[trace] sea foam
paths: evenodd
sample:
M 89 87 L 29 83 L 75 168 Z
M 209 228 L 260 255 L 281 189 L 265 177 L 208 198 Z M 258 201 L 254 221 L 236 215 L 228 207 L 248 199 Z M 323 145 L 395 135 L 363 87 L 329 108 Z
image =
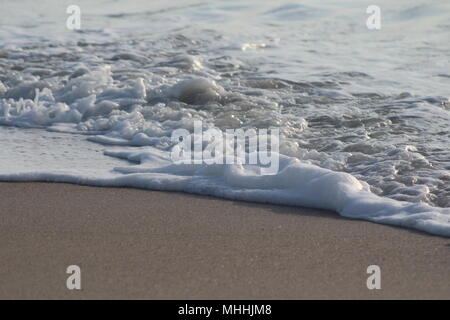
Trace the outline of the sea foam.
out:
M 135 2 L 131 5 L 118 3 L 110 7 L 81 1 L 87 22 L 79 32 L 65 30 L 59 12 L 64 12 L 63 4 L 49 3 L 45 5 L 23 1 L 6 6 L 5 25 L 0 27 L 0 154 L 0 179 L 7 181 L 55 181 L 101 186 L 122 186 L 206 194 L 232 199 L 328 209 L 348 217 L 407 227 L 449 237 L 450 177 L 448 70 L 448 2 L 426 4 L 432 9 L 424 11 L 413 3 L 406 5 L 379 0 L 390 8 L 389 24 L 384 24 L 382 33 L 370 32 L 360 20 L 361 6 L 310 1 L 302 7 L 286 2 L 250 2 L 246 7 L 177 2 L 168 11 L 164 2 Z M 203 123 L 203 129 L 280 129 L 279 171 L 272 175 L 262 175 L 259 165 L 238 165 L 175 164 L 169 155 L 175 143 L 170 138 L 174 130 L 184 129 L 192 133 L 196 120 Z M 415 29 L 415 38 L 405 37 L 404 30 Z M 34 12 L 47 23 L 32 23 Z
M 0 173 L 0 179 L 6 181 L 45 181 L 75 183 L 95 186 L 128 187 L 168 191 L 176 191 L 215 196 L 228 199 L 333 210 L 346 217 L 411 228 L 442 236 L 450 236 L 450 209 L 432 207 L 426 204 L 402 202 L 374 195 L 367 184 L 346 173 L 336 172 L 313 165 L 304 163 L 294 158 L 280 155 L 280 169 L 276 175 L 261 175 L 258 167 L 247 165 L 239 165 L 173 164 L 169 152 L 146 146 L 146 152 L 126 151 L 108 151 L 104 153 L 109 156 L 130 161 L 138 165 L 117 167 L 110 171 L 105 169 L 92 172 L 67 168 L 68 169 L 50 171 L 36 170 L 26 172 Z

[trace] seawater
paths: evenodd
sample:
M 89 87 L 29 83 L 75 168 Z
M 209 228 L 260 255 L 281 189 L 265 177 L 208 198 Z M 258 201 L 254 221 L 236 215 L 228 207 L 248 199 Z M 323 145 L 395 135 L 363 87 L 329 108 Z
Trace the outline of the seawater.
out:
M 366 28 L 368 2 L 318 1 L 215 1 L 108 1 L 81 1 L 81 30 L 68 30 L 66 25 L 68 1 L 50 1 L 40 4 L 33 1 L 1 1 L 0 40 L 0 179 L 6 181 L 56 181 L 102 186 L 124 186 L 207 194 L 225 198 L 330 209 L 349 217 L 414 228 L 450 237 L 450 94 L 450 3 L 446 1 L 378 1 L 382 18 L 380 31 Z M 280 165 L 276 175 L 262 175 L 256 165 L 175 164 L 171 161 L 172 131 L 182 128 L 192 132 L 195 121 L 201 121 L 205 129 L 280 129 Z

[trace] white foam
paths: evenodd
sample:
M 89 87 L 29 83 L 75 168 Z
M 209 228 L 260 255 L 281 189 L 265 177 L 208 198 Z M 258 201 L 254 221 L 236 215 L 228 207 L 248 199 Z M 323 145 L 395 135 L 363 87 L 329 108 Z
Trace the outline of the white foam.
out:
M 432 207 L 427 204 L 402 202 L 377 196 L 370 192 L 367 184 L 346 173 L 337 172 L 304 163 L 295 158 L 280 155 L 280 171 L 275 175 L 260 175 L 258 167 L 249 165 L 235 165 L 177 164 L 172 163 L 169 152 L 146 146 L 145 151 L 110 151 L 105 154 L 115 158 L 131 161 L 139 165 L 123 166 L 93 170 L 60 169 L 51 171 L 35 168 L 22 171 L 17 169 L 10 173 L 0 172 L 0 180 L 11 181 L 47 181 L 73 183 L 96 186 L 129 187 L 210 195 L 228 199 L 316 208 L 333 210 L 346 217 L 411 228 L 430 233 L 450 237 L 450 209 Z
M 182 81 L 178 83 L 170 89 L 169 95 L 174 97 L 178 99 L 183 102 L 190 104 L 203 104 L 214 101 L 218 101 L 225 92 L 223 88 L 219 86 L 213 81 L 207 79 L 201 78 L 191 79 Z
M 107 7 L 80 0 L 85 24 L 79 32 L 66 30 L 58 12 L 64 12 L 65 4 L 51 2 L 43 5 L 28 0 L 5 5 L 5 22 L 0 30 L 0 124 L 25 128 L 0 137 L 0 175 L 3 180 L 45 180 L 109 186 L 126 186 L 200 193 L 235 199 L 331 209 L 345 216 L 404 226 L 448 236 L 448 208 L 450 204 L 450 170 L 448 89 L 447 60 L 442 54 L 449 51 L 446 3 L 430 3 L 431 10 L 412 9 L 414 19 L 404 19 L 402 12 L 415 8 L 415 4 L 391 4 L 390 22 L 383 33 L 368 32 L 363 22 L 356 29 L 354 19 L 362 9 L 357 5 L 309 1 L 303 6 L 294 6 L 287 0 L 272 2 L 251 1 L 245 6 L 212 5 L 176 0 L 169 10 L 165 1 L 133 1 L 133 6 L 119 0 Z M 168 162 L 168 153 L 173 144 L 170 137 L 173 130 L 182 128 L 191 131 L 196 120 L 201 120 L 205 128 L 280 129 L 281 172 L 273 176 L 259 176 L 259 166 L 177 165 Z M 412 26 L 416 18 L 425 19 L 421 25 L 414 25 L 415 39 L 404 37 L 403 30 Z M 421 41 L 429 44 L 426 49 L 416 45 Z M 401 49 L 402 55 L 392 54 Z
M 73 73 L 66 85 L 39 89 L 34 82 L 20 85 L 14 94 L 22 95 L 34 93 L 33 99 L 0 98 L 0 123 L 28 127 L 44 127 L 56 132 L 89 133 L 88 140 L 106 145 L 143 147 L 133 151 L 107 151 L 105 155 L 140 163 L 136 166 L 96 168 L 99 162 L 92 168 L 86 169 L 74 168 L 53 170 L 33 167 L 4 172 L 0 170 L 0 179 L 10 181 L 48 181 L 78 183 L 99 186 L 121 186 L 206 194 L 231 199 L 329 209 L 348 217 L 413 228 L 435 234 L 450 236 L 450 209 L 433 207 L 422 203 L 411 203 L 380 197 L 370 192 L 368 184 L 347 173 L 332 171 L 324 167 L 339 171 L 344 164 L 338 157 L 326 159 L 322 152 L 301 150 L 298 141 L 284 140 L 280 149 L 287 155 L 280 155 L 280 169 L 278 174 L 270 176 L 261 175 L 259 166 L 225 165 L 178 165 L 171 162 L 169 148 L 172 144 L 169 138 L 172 129 L 183 128 L 191 130 L 195 119 L 206 120 L 205 125 L 210 125 L 209 114 L 203 110 L 186 109 L 184 104 L 205 105 L 214 112 L 220 112 L 228 106 L 228 101 L 243 101 L 256 107 L 255 101 L 261 104 L 266 113 L 259 115 L 257 109 L 250 109 L 249 114 L 253 116 L 247 125 L 253 127 L 282 126 L 289 118 L 275 111 L 278 105 L 259 98 L 247 99 L 229 92 L 212 80 L 196 77 L 179 81 L 172 85 L 163 84 L 160 90 L 150 90 L 141 77 L 118 86 L 113 79 L 110 66 L 104 66 Z M 385 152 L 387 159 L 429 167 L 429 161 L 412 146 L 386 149 L 384 145 L 373 144 L 369 142 L 338 144 L 354 163 L 374 162 L 373 154 Z M 393 183 L 392 189 L 397 200 L 426 201 L 430 191 L 428 187 L 422 185 L 406 187 L 401 181 Z M 308 128 L 308 122 L 301 118 L 295 118 L 288 129 L 301 132 Z M 178 101 L 183 104 L 168 107 L 165 102 L 146 107 L 147 99 L 156 98 L 170 99 L 169 104 Z M 386 162 L 380 162 L 364 170 L 391 170 L 394 176 L 396 167 Z M 310 163 L 319 161 L 323 168 Z M 224 115 L 215 118 L 226 122 Z M 376 166 L 388 166 L 382 169 Z M 234 116 L 227 121 L 235 120 Z

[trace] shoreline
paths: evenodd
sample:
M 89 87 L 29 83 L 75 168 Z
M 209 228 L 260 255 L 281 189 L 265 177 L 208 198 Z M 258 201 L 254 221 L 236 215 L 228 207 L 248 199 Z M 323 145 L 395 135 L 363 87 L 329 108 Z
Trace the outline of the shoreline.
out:
M 243 202 L 172 192 L 151 191 L 128 188 L 101 188 L 58 183 L 24 182 L 0 182 L 1 218 L 3 222 L 0 226 L 0 299 L 295 299 L 382 299 L 431 298 L 446 299 L 450 297 L 450 283 L 448 279 L 450 252 L 450 239 L 411 230 L 341 217 L 336 213 L 323 210 Z M 82 291 L 66 289 L 66 267 L 74 264 L 79 265 L 82 273 Z M 366 286 L 367 275 L 366 268 L 373 263 L 381 267 L 381 290 L 368 290 Z

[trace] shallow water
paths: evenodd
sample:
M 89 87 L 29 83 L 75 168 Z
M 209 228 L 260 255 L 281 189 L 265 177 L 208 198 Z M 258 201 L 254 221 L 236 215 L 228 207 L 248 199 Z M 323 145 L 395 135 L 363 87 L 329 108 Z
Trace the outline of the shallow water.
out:
M 0 24 L 0 124 L 19 128 L 0 130 L 3 143 L 0 158 L 0 177 L 5 180 L 60 180 L 100 185 L 124 185 L 202 193 L 245 200 L 266 201 L 268 187 L 276 191 L 271 202 L 329 208 L 348 216 L 408 226 L 444 235 L 449 234 L 450 180 L 450 94 L 450 4 L 446 1 L 378 1 L 382 14 L 381 30 L 368 30 L 365 24 L 369 2 L 315 1 L 290 2 L 232 1 L 205 2 L 189 1 L 126 1 L 80 2 L 83 29 L 72 32 L 65 27 L 67 2 L 51 2 L 41 5 L 31 1 L 17 2 L 0 1 L 5 13 Z M 322 198 L 307 192 L 306 185 L 296 184 L 282 171 L 270 180 L 250 177 L 245 168 L 175 168 L 167 162 L 167 154 L 173 145 L 169 137 L 178 128 L 192 129 L 195 120 L 202 120 L 205 127 L 234 128 L 281 128 L 282 169 L 301 179 L 307 174 L 326 174 L 314 166 L 331 170 L 332 190 L 342 190 L 340 194 L 325 193 Z M 39 142 L 48 152 L 34 151 Z M 424 220 L 432 223 L 433 227 L 423 227 Z M 376 211 L 367 201 L 379 204 Z

